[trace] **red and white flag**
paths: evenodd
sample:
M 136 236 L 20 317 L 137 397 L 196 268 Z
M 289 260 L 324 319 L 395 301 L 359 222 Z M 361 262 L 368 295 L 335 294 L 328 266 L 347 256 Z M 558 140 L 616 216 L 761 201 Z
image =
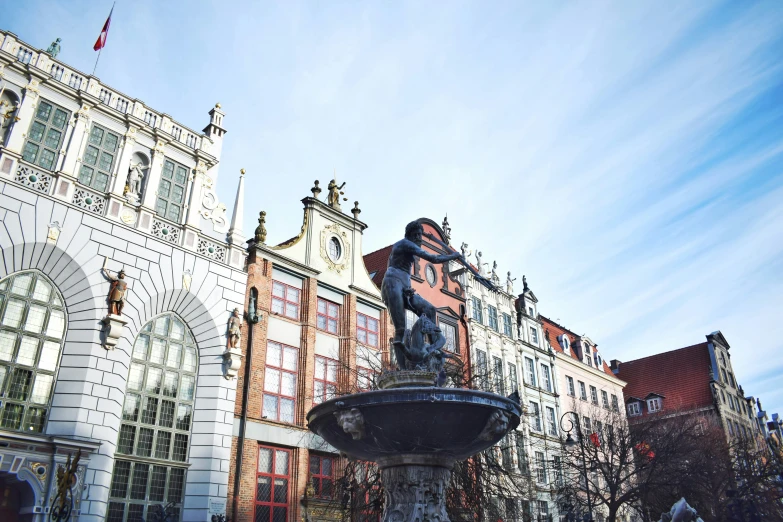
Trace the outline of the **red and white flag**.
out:
M 112 12 L 113 12 L 113 6 L 110 14 L 106 21 L 98 38 L 94 46 L 94 51 L 99 51 L 105 46 L 110 25 Z

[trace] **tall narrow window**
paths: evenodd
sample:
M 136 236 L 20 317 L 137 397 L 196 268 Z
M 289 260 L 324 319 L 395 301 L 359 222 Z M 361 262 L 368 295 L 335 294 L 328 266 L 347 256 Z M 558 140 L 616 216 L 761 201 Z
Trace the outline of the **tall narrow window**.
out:
M 493 381 L 495 392 L 501 395 L 505 395 L 505 389 L 503 376 L 504 376 L 502 359 L 498 357 L 493 357 Z
M 517 465 L 520 473 L 525 474 L 527 473 L 527 458 L 524 446 L 524 440 L 521 432 L 516 431 L 514 434 L 515 436 L 516 451 L 517 461 Z
M 513 443 L 511 439 L 513 434 L 509 433 L 500 440 L 499 444 L 501 448 L 501 452 L 503 467 L 505 469 L 508 471 L 513 471 Z
M 405 311 L 406 329 L 411 330 L 412 330 L 413 326 L 417 320 L 418 319 L 416 315 L 413 311 L 406 309 Z
M 457 337 L 457 331 L 456 326 L 452 324 L 445 321 L 439 320 L 439 326 L 443 334 L 446 339 L 446 343 L 445 348 L 450 352 L 459 354 L 459 349 Z
M 535 452 L 536 462 L 536 470 L 537 480 L 539 483 L 546 484 L 547 482 L 547 474 L 545 457 L 543 452 L 537 451 Z
M 368 346 L 376 347 L 378 346 L 379 326 L 379 321 L 376 319 L 361 313 L 357 313 L 357 341 Z
M 33 163 L 47 170 L 54 170 L 66 130 L 67 123 L 70 118 L 70 113 L 64 109 L 44 99 L 39 99 L 38 105 L 27 136 L 22 153 L 22 158 L 26 161 Z
M 538 345 L 538 336 L 537 329 L 534 327 L 530 327 L 531 339 L 531 343 L 537 345 Z
M 264 380 L 263 417 L 289 423 L 294 423 L 297 372 L 299 349 L 270 341 L 267 344 L 266 364 Z
M 158 187 L 156 205 L 156 211 L 157 215 L 175 222 L 180 222 L 183 215 L 183 206 L 185 202 L 185 194 L 188 175 L 188 169 L 184 166 L 174 162 L 166 158 L 163 165 L 160 182 Z
M 601 392 L 602 404 L 605 409 L 609 409 L 609 404 L 608 395 L 606 391 L 605 390 L 601 390 Z
M 574 397 L 575 397 L 575 390 L 574 381 L 572 377 L 568 376 L 566 376 L 567 385 L 568 391 L 568 395 Z
M 526 373 L 526 383 L 532 386 L 537 386 L 537 382 L 536 377 L 534 361 L 532 359 L 525 357 Z
M 586 387 L 584 382 L 580 381 L 577 382 L 579 382 L 580 394 L 580 399 L 586 401 L 587 399 Z
M 513 393 L 519 390 L 517 372 L 517 366 L 513 363 L 509 363 L 508 366 L 509 374 L 510 392 Z
M 489 371 L 488 370 L 487 357 L 486 352 L 480 350 L 476 350 L 477 371 L 477 375 L 476 375 L 479 386 L 484 389 L 488 389 L 489 380 L 488 375 Z
M 323 498 L 331 498 L 334 493 L 334 458 L 327 456 L 323 456 L 312 454 L 310 456 L 310 467 L 311 483 L 316 497 Z
M 314 387 L 314 391 L 313 404 L 319 404 L 336 396 L 338 361 L 316 355 L 315 360 Z
M 498 322 L 498 317 L 497 308 L 489 304 L 487 308 L 488 314 L 488 326 L 495 331 L 499 331 Z
M 612 410 L 616 412 L 620 411 L 619 410 L 619 404 L 617 395 L 613 394 L 612 394 L 611 398 L 612 402 Z
M 551 407 L 546 407 L 547 421 L 547 427 L 549 435 L 556 436 L 558 435 L 557 428 L 555 410 Z
M 548 392 L 552 392 L 552 384 L 550 374 L 550 367 L 544 364 L 541 364 L 542 387 Z
M 590 387 L 590 391 L 591 401 L 594 405 L 598 405 L 598 398 L 597 389 L 596 387 L 591 385 Z
M 35 271 L 17 272 L 0 281 L 0 395 L 0 425 L 3 429 L 34 433 L 43 433 L 66 327 L 65 310 L 62 298 L 51 282 L 42 274 Z
M 290 475 L 290 452 L 283 449 L 259 446 L 257 477 L 254 522 L 285 522 L 288 518 L 288 494 Z
M 273 281 L 272 288 L 272 298 L 271 306 L 272 312 L 293 319 L 299 319 L 300 299 L 301 290 L 277 281 Z
M 118 134 L 112 132 L 96 124 L 93 124 L 82 159 L 82 164 L 79 174 L 79 182 L 102 192 L 108 191 L 108 182 L 111 177 L 120 138 Z
M 337 334 L 338 330 L 339 310 L 339 306 L 333 302 L 318 298 L 317 303 L 317 328 L 324 331 L 334 334 Z
M 480 324 L 483 324 L 482 301 L 478 298 L 473 296 L 472 301 L 472 319 L 476 321 Z
M 504 313 L 502 314 L 503 320 L 503 330 L 504 334 L 510 337 L 512 337 L 512 322 L 511 317 L 508 313 Z
M 183 495 L 194 400 L 198 357 L 195 343 L 187 327 L 174 314 L 164 314 L 146 324 L 134 343 L 111 486 L 107 520 L 113 522 L 147 519 L 152 515 L 151 506 L 174 502 L 178 520 Z
M 530 401 L 530 406 L 531 428 L 538 432 L 542 431 L 540 410 L 537 402 Z
M 539 520 L 544 521 L 549 521 L 549 511 L 548 502 L 545 500 L 538 500 Z

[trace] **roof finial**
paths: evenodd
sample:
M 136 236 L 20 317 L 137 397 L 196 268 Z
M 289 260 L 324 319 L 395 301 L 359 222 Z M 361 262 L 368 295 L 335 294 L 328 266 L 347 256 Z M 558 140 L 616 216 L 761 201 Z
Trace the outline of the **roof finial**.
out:
M 359 214 L 361 213 L 361 209 L 359 207 L 359 202 L 355 200 L 354 207 L 351 211 L 355 219 L 358 219 Z
M 319 195 L 322 191 L 322 190 L 319 185 L 319 180 L 315 180 L 314 182 L 314 186 L 310 189 L 313 194 L 314 198 L 318 199 Z
M 231 223 L 228 233 L 227 241 L 231 244 L 236 245 L 240 245 L 245 241 L 245 237 L 242 231 L 242 226 L 244 211 L 244 178 L 245 170 L 244 168 L 240 170 L 240 175 L 233 212 Z

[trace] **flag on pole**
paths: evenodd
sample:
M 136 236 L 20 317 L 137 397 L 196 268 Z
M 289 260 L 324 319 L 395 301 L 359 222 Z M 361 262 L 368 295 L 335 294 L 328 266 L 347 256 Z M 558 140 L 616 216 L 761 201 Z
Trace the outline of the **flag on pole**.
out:
M 110 25 L 111 21 L 111 17 L 113 10 L 113 6 L 110 13 L 94 46 L 94 51 L 99 51 L 105 46 Z

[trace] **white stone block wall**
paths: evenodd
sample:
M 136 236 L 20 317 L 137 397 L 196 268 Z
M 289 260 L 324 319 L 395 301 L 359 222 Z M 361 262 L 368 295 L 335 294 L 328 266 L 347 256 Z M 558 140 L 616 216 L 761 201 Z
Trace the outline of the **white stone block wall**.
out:
M 133 342 L 138 332 L 148 321 L 165 312 L 176 313 L 189 327 L 198 346 L 199 363 L 183 514 L 184 521 L 207 521 L 210 500 L 224 502 L 226 498 L 236 381 L 223 378 L 222 354 L 226 345 L 226 326 L 231 311 L 236 307 L 243 311 L 246 276 L 243 272 L 141 234 L 123 224 L 106 219 L 8 182 L 0 182 L 0 277 L 25 269 L 38 269 L 53 281 L 64 298 L 68 315 L 68 326 L 46 431 L 46 435 L 56 435 L 101 442 L 99 451 L 90 459 L 79 522 L 102 521 L 105 516 Z M 107 351 L 100 343 L 101 319 L 107 315 L 106 297 L 111 283 L 100 273 L 106 256 L 111 272 L 125 270 L 129 288 L 123 315 L 129 321 L 115 350 Z M 62 230 L 56 244 L 47 243 L 48 224 L 58 220 Z M 188 268 L 193 275 L 190 290 L 183 288 L 183 273 Z

